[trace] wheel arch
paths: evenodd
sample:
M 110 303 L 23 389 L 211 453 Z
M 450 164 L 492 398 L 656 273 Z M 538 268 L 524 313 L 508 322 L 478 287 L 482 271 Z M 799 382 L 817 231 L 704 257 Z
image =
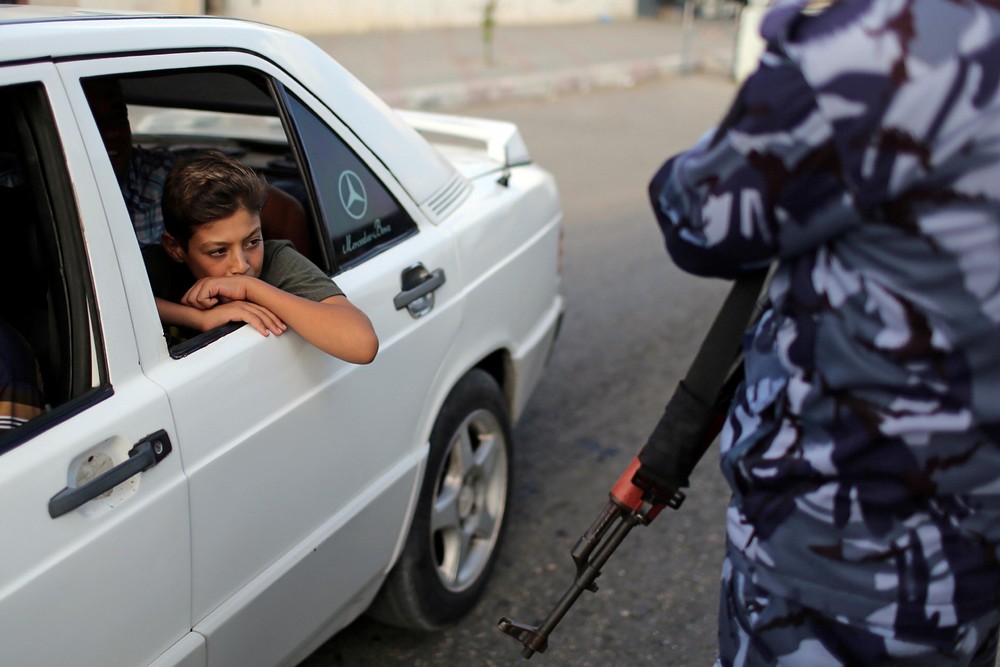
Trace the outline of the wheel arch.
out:
M 512 411 L 514 404 L 514 395 L 516 383 L 514 382 L 515 372 L 511 352 L 505 348 L 501 348 L 494 351 L 482 359 L 469 370 L 477 368 L 483 370 L 493 377 L 502 390 L 506 400 L 508 410 Z

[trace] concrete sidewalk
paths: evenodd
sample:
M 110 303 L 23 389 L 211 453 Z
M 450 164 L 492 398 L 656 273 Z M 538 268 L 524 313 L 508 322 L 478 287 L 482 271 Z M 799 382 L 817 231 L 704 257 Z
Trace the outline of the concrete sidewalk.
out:
M 491 51 L 486 48 L 480 28 L 450 28 L 404 31 L 307 35 L 391 105 L 411 109 L 443 109 L 530 97 L 545 97 L 611 87 L 624 87 L 690 71 L 707 71 L 730 77 L 736 34 L 736 19 L 694 20 L 691 28 L 685 30 L 679 13 L 656 18 L 566 25 L 496 26 Z

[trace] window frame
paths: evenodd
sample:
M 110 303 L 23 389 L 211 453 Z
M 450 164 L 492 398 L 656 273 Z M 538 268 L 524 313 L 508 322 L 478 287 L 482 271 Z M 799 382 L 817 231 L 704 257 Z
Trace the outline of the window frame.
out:
M 148 92 L 146 97 L 130 98 L 129 92 L 125 91 L 126 104 L 130 107 L 140 105 L 155 109 L 233 113 L 279 119 L 289 151 L 293 150 L 292 143 L 282 115 L 282 108 L 277 98 L 273 76 L 257 68 L 243 64 L 207 64 L 205 65 L 175 66 L 149 69 L 121 70 L 108 73 L 95 73 L 80 77 L 81 84 L 89 78 L 104 78 L 130 82 L 126 86 L 144 81 L 160 81 L 175 78 L 183 83 L 185 78 L 190 76 L 190 83 L 198 83 L 196 78 L 200 74 L 206 75 L 206 80 L 216 77 L 232 77 L 255 88 L 270 99 L 270 106 L 260 104 L 243 107 L 237 107 L 212 99 L 208 100 L 209 104 L 185 105 L 175 97 L 174 104 L 155 105 Z M 227 323 L 208 331 L 196 334 L 179 343 L 173 345 L 167 344 L 168 355 L 173 359 L 182 359 L 206 347 L 243 327 L 245 323 Z M 321 231 L 323 226 L 314 219 L 308 219 L 314 233 Z M 232 140 L 238 143 L 252 143 L 250 139 L 235 136 Z M 301 164 L 296 164 L 300 180 L 306 180 Z M 204 143 L 206 147 L 212 145 L 212 141 L 206 137 Z M 133 133 L 135 133 L 134 120 L 130 118 Z M 133 135 L 132 145 L 139 143 Z M 326 250 L 322 247 L 323 258 L 327 256 Z M 155 134 L 155 127 L 153 131 L 138 134 Z
M 53 112 L 41 80 L 0 85 L 0 94 L 9 94 L 22 158 L 23 178 L 36 213 L 35 222 L 43 232 L 49 235 L 47 252 L 46 263 L 58 263 L 49 269 L 49 279 L 57 275 L 63 301 L 52 306 L 64 310 L 65 326 L 57 337 L 69 340 L 65 351 L 69 355 L 68 396 L 22 426 L 0 433 L 0 455 L 12 450 L 44 431 L 80 413 L 113 395 L 93 280 L 87 255 L 80 217 L 63 147 Z M 60 323 L 50 321 L 48 326 L 60 328 Z M 47 361 L 39 359 L 40 366 Z
M 319 223 L 319 232 L 328 264 L 325 269 L 333 276 L 360 265 L 418 233 L 420 226 L 394 192 L 372 168 L 370 164 L 333 128 L 324 120 L 308 102 L 292 91 L 279 80 L 272 78 L 282 115 L 282 120 L 306 187 L 314 220 Z M 327 212 L 316 186 L 317 176 L 316 167 L 309 158 L 309 152 L 305 145 L 301 124 L 293 110 L 294 105 L 299 105 L 345 151 L 364 169 L 367 175 L 380 189 L 382 193 L 392 204 L 395 210 L 394 215 L 405 217 L 406 229 L 354 257 L 343 259 L 334 244 L 335 240 L 331 235 L 332 221 L 327 218 Z

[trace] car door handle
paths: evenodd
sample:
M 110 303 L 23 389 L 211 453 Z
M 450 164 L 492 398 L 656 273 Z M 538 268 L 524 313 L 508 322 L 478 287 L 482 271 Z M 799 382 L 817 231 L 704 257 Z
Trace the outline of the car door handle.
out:
M 422 264 L 418 263 L 404 270 L 401 277 L 403 290 L 394 297 L 394 305 L 397 311 L 406 307 L 414 318 L 420 317 L 428 313 L 434 306 L 433 292 L 442 286 L 446 280 L 444 270 L 439 268 L 430 273 Z
M 143 439 L 130 449 L 129 458 L 125 461 L 81 486 L 74 488 L 65 488 L 50 499 L 48 507 L 50 516 L 54 519 L 72 511 L 112 489 L 125 481 L 157 464 L 171 452 L 172 448 L 168 435 L 164 430 L 159 430 Z

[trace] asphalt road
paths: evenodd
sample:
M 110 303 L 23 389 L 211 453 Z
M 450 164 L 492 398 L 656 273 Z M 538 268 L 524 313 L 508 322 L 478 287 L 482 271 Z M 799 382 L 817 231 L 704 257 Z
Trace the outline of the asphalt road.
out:
M 633 89 L 456 111 L 517 121 L 535 160 L 556 174 L 564 204 L 566 230 L 564 284 L 567 307 L 565 323 L 552 360 L 516 432 L 515 480 L 507 536 L 491 585 L 479 607 L 456 627 L 432 635 L 403 631 L 362 618 L 321 647 L 299 667 L 410 665 L 462 667 L 524 664 L 518 643 L 495 629 L 501 615 L 531 623 L 539 622 L 572 581 L 571 548 L 607 499 L 607 491 L 644 442 L 728 289 L 726 283 L 685 276 L 670 264 L 647 200 L 646 183 L 665 158 L 692 143 L 722 116 L 736 88 L 718 76 L 693 76 L 648 84 Z M 694 476 L 687 501 L 679 511 L 667 511 L 649 527 L 636 528 L 604 569 L 597 594 L 585 593 L 551 637 L 549 650 L 532 658 L 531 664 L 557 666 L 711 665 L 715 654 L 715 625 L 727 490 L 717 467 L 717 452 L 714 447 Z

